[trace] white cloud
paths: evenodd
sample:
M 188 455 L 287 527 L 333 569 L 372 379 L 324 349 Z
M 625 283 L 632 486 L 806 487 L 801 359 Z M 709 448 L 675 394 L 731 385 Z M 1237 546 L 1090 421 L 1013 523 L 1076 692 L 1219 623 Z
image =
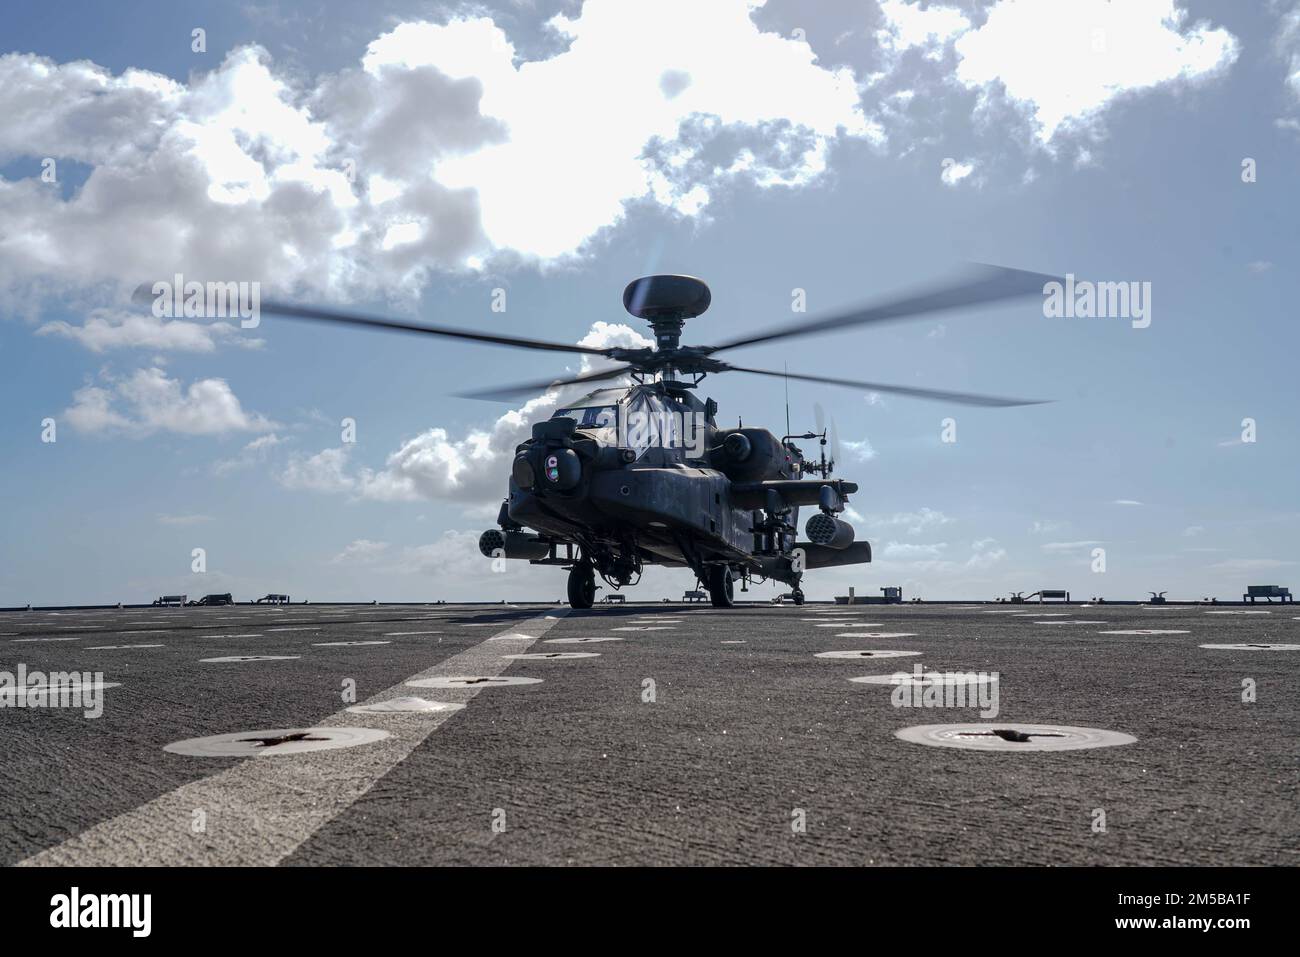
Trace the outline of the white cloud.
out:
M 573 254 L 600 231 L 621 222 L 629 203 L 656 203 L 686 217 L 700 214 L 722 186 L 741 179 L 765 187 L 809 184 L 825 171 L 831 145 L 842 136 L 879 141 L 881 130 L 864 115 L 853 70 L 820 66 L 807 43 L 759 29 L 750 17 L 758 2 L 696 4 L 686 0 L 587 0 L 574 17 L 555 16 L 548 26 L 568 40 L 564 50 L 544 60 L 521 60 L 504 32 L 487 17 L 400 23 L 370 43 L 358 66 L 311 78 L 276 65 L 265 50 L 252 46 L 231 50 L 216 68 L 181 82 L 136 69 L 118 75 L 90 62 L 60 63 L 28 53 L 0 56 L 0 162 L 17 157 L 69 159 L 94 167 L 84 185 L 68 197 L 35 178 L 0 182 L 0 216 L 7 234 L 0 289 L 81 288 L 109 282 L 123 288 L 176 272 L 202 279 L 270 281 L 337 298 L 369 292 L 409 297 L 433 271 L 472 268 L 503 249 L 546 260 Z M 206 348 L 186 332 L 112 323 L 79 332 L 59 325 L 50 330 L 101 348 L 163 338 L 177 348 Z
M 331 493 L 352 491 L 356 485 L 356 479 L 347 473 L 349 446 L 330 448 L 310 456 L 299 454 L 291 456 L 286 466 L 276 477 L 285 488 Z
M 893 58 L 910 49 L 921 48 L 929 59 L 940 59 L 945 45 L 970 29 L 970 22 L 961 10 L 933 3 L 925 7 L 900 0 L 881 0 L 880 6 L 885 25 L 876 33 L 877 44 Z
M 1193 525 L 1185 528 L 1182 533 L 1184 537 L 1197 537 L 1204 533 L 1205 529 L 1203 526 L 1197 525 Z
M 245 411 L 225 380 L 218 378 L 199 379 L 185 387 L 180 380 L 168 378 L 161 368 L 138 369 L 126 378 L 101 377 L 102 384 L 88 385 L 74 393 L 73 404 L 61 414 L 77 431 L 100 434 L 118 432 L 137 437 L 163 432 L 191 435 L 213 435 L 242 431 L 269 431 L 275 425 L 260 414 Z
M 219 460 L 213 464 L 213 472 L 219 476 L 250 467 L 265 460 L 271 450 L 288 442 L 273 432 L 260 436 L 245 445 L 235 457 Z
M 350 543 L 339 553 L 331 559 L 331 564 L 359 564 L 366 565 L 375 563 L 386 553 L 389 547 L 389 543 L 364 539 L 357 539 Z
M 490 564 L 482 555 L 478 548 L 478 532 L 449 530 L 437 541 L 427 545 L 406 547 L 396 562 L 401 571 L 440 578 L 446 576 L 459 577 L 477 573 L 481 576 L 491 573 Z
M 929 529 L 945 525 L 955 520 L 943 513 L 923 506 L 919 511 L 894 513 L 890 515 L 867 516 L 866 523 L 874 527 L 905 527 L 908 535 L 917 535 Z
M 972 554 L 965 564 L 969 568 L 975 568 L 982 569 L 991 567 L 1001 562 L 1006 556 L 1006 550 L 997 546 L 997 541 L 991 537 L 972 542 Z
M 820 65 L 807 42 L 759 29 L 750 16 L 761 0 L 699 4 L 684 0 L 587 0 L 573 17 L 555 16 L 548 25 L 567 45 L 548 59 L 522 60 L 502 29 L 487 17 L 400 23 L 371 42 L 357 65 L 313 78 L 279 66 L 258 46 L 232 49 L 216 68 L 183 82 L 137 69 L 118 74 L 88 61 L 61 63 L 28 53 L 0 56 L 0 159 L 53 157 L 93 167 L 83 186 L 68 196 L 33 177 L 0 181 L 0 213 L 8 238 L 0 268 L 0 292 L 27 294 L 119 287 L 179 272 L 195 279 L 259 280 L 331 300 L 375 294 L 410 300 L 434 271 L 478 270 L 503 251 L 546 262 L 573 255 L 643 202 L 688 217 L 700 216 L 729 184 L 746 181 L 761 188 L 808 185 L 826 172 L 833 143 L 849 137 L 882 144 L 884 130 L 861 104 L 861 81 L 850 68 Z M 1090 124 L 1113 99 L 1136 90 L 1215 76 L 1237 57 L 1237 41 L 1224 30 L 1193 23 L 1170 0 L 1084 1 L 999 0 L 977 28 L 955 7 L 887 0 L 880 37 L 888 68 L 910 48 L 944 60 L 951 47 L 956 82 L 988 95 L 1000 88 L 1031 117 L 1044 143 L 1060 128 Z M 129 346 L 207 351 L 230 333 L 94 316 L 84 327 L 50 324 L 45 332 L 76 339 L 97 350 Z M 944 170 L 945 183 L 972 182 L 973 159 Z M 1103 30 L 1105 53 L 1093 52 L 1093 29 Z
M 847 450 L 851 458 L 864 462 L 870 461 L 876 458 L 877 454 L 875 450 L 868 439 L 864 439 L 860 441 L 854 441 L 846 440 L 842 442 L 843 447 Z
M 240 327 L 224 322 L 203 322 L 169 321 L 154 317 L 150 312 L 138 313 L 109 309 L 96 309 L 79 326 L 64 321 L 47 322 L 37 330 L 37 335 L 54 335 L 73 340 L 97 353 L 120 348 L 143 348 L 167 351 L 213 352 L 220 341 L 248 348 L 260 348 L 265 340 L 244 336 Z
M 940 558 L 948 546 L 947 543 L 925 544 L 901 543 L 890 540 L 881 551 L 883 557 L 889 559 L 911 560 L 922 558 Z
M 1187 26 L 1187 13 L 1170 0 L 1077 0 L 1066 5 L 1052 0 L 1003 0 L 992 8 L 983 26 L 960 37 L 954 45 L 960 58 L 956 77 L 967 86 L 987 89 L 997 83 L 1032 115 L 1040 141 L 1048 142 L 1061 127 L 1089 125 L 1116 97 L 1177 81 L 1197 81 L 1221 75 L 1237 58 L 1240 45 L 1230 32 L 1201 23 Z
M 877 551 L 877 561 L 883 574 L 895 569 L 933 574 L 946 574 L 985 570 L 997 565 L 1006 558 L 1006 550 L 998 546 L 995 539 L 986 538 L 972 542 L 970 555 L 964 560 L 946 557 L 949 547 L 948 543 L 921 544 L 890 541 Z
M 1294 99 L 1300 102 L 1300 4 L 1297 4 L 1281 16 L 1275 36 L 1276 51 L 1287 61 L 1287 84 Z M 1295 120 L 1279 120 L 1278 124 L 1284 128 L 1296 129 L 1300 127 Z
M 1129 499 L 1118 499 L 1111 502 L 1111 504 L 1122 506 L 1140 506 L 1144 504 L 1140 501 Z
M 1063 542 L 1057 542 L 1045 543 L 1040 546 L 1043 551 L 1051 553 L 1073 552 L 1098 546 L 1103 544 L 1103 542 L 1094 540 L 1083 540 L 1085 541 Z
M 161 524 L 173 526 L 188 526 L 213 521 L 213 517 L 208 515 L 200 514 L 181 514 L 173 515 L 159 513 L 156 520 Z
M 441 166 L 438 179 L 452 188 L 478 188 L 485 231 L 492 243 L 548 258 L 573 251 L 597 230 L 620 220 L 624 202 L 646 196 L 689 216 L 699 207 L 700 191 L 710 192 L 720 168 L 742 173 L 765 185 L 808 182 L 825 168 L 827 148 L 840 132 L 869 139 L 880 134 L 861 114 L 853 72 L 818 67 L 808 44 L 757 30 L 747 3 L 692 4 L 686 0 L 598 0 L 586 3 L 577 18 L 555 17 L 549 25 L 569 41 L 568 50 L 548 60 L 512 65 L 513 49 L 499 28 L 483 18 L 448 24 L 403 24 L 371 44 L 364 60 L 365 71 L 376 76 L 434 65 L 453 79 L 475 78 L 483 85 L 481 111 L 509 129 L 508 138 L 466 155 L 450 157 Z M 702 157 L 704 146 L 728 129 L 750 138 L 749 152 L 737 151 L 729 161 Z M 663 87 L 665 71 L 690 80 Z
M 1068 522 L 1052 520 L 1034 520 L 1029 530 L 1031 534 L 1051 534 L 1066 529 L 1069 524 Z
M 990 7 L 984 23 L 976 28 L 959 9 L 933 4 L 923 9 L 917 4 L 889 0 L 881 5 L 886 24 L 877 37 L 889 58 L 912 48 L 922 48 L 930 59 L 940 60 L 942 49 L 951 42 L 956 60 L 954 80 L 966 88 L 980 91 L 984 106 L 1000 90 L 1029 118 L 1038 141 L 1046 145 L 1060 130 L 1092 128 L 1106 108 L 1122 96 L 1170 84 L 1199 82 L 1220 76 L 1237 58 L 1240 46 L 1233 34 L 1202 22 L 1188 24 L 1188 14 L 1171 0 L 1071 0 L 999 0 Z
M 946 186 L 954 187 L 971 175 L 975 168 L 974 160 L 962 162 L 946 159 L 942 165 L 941 180 Z

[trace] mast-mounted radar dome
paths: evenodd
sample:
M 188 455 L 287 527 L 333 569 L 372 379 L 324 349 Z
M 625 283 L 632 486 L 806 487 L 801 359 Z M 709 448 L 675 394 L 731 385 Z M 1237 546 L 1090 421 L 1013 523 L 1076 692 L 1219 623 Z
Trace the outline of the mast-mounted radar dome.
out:
M 637 279 L 627 285 L 623 295 L 623 304 L 629 314 L 648 321 L 654 331 L 658 349 L 664 351 L 677 348 L 684 321 L 698 316 L 707 310 L 711 302 L 711 294 L 707 285 L 698 278 L 681 275 L 655 275 Z

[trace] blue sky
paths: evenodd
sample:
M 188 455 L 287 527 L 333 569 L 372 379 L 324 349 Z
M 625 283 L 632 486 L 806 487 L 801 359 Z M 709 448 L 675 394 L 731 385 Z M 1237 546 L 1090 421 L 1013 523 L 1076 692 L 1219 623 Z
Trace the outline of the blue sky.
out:
M 0 12 L 0 149 L 0 495 L 0 604 L 148 600 L 164 592 L 283 592 L 310 599 L 558 598 L 563 573 L 517 566 L 494 576 L 474 545 L 503 497 L 510 450 L 556 397 L 511 405 L 450 398 L 452 392 L 576 369 L 578 360 L 264 319 L 257 328 L 158 321 L 127 301 L 136 283 L 172 273 L 258 281 L 270 293 L 542 338 L 623 344 L 645 330 L 619 307 L 624 284 L 649 272 L 690 272 L 711 284 L 714 306 L 683 337 L 703 343 L 791 320 L 792 289 L 806 290 L 809 316 L 915 286 L 976 260 L 1097 281 L 1150 282 L 1152 320 L 1048 318 L 1035 298 L 914 323 L 738 350 L 737 364 L 1056 401 L 1022 409 L 977 409 L 791 383 L 792 425 L 811 428 L 815 402 L 833 415 L 845 447 L 840 475 L 860 482 L 853 523 L 877 551 L 873 565 L 809 575 L 811 597 L 903 584 L 908 596 L 975 598 L 1052 586 L 1104 597 L 1239 595 L 1247 583 L 1297 584 L 1295 323 L 1300 79 L 1300 7 L 1291 4 L 1036 2 L 711 5 L 592 1 L 585 4 L 78 4 Z M 724 421 L 784 425 L 780 384 L 734 374 L 706 380 Z M 649 573 L 638 597 L 681 594 L 683 574 Z M 207 572 L 191 572 L 192 549 L 206 550 Z M 341 441 L 343 419 L 356 420 L 356 443 Z M 44 419 L 55 419 L 57 441 L 42 442 Z M 940 439 L 947 418 L 956 419 L 956 442 Z M 40 180 L 48 157 L 58 182 Z

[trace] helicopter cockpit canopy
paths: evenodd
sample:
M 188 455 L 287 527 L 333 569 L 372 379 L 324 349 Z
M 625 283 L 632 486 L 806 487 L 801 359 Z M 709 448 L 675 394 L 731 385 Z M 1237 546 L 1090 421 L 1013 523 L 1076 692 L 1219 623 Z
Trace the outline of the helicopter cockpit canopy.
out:
M 598 390 L 556 411 L 552 418 L 567 417 L 575 419 L 578 428 L 593 435 L 600 444 L 633 450 L 639 459 L 650 449 L 684 450 L 686 458 L 702 458 L 707 426 L 703 418 L 688 406 L 667 395 L 658 387 L 652 384 L 622 389 Z
M 617 428 L 618 416 L 618 410 L 616 404 L 607 406 L 580 406 L 562 409 L 555 412 L 552 418 L 570 417 L 576 421 L 576 428 L 584 430 L 591 430 L 603 428 Z
M 573 418 L 576 422 L 576 427 L 592 436 L 601 445 L 615 447 L 619 445 L 620 404 L 627 393 L 626 388 L 596 390 L 556 410 L 551 418 Z

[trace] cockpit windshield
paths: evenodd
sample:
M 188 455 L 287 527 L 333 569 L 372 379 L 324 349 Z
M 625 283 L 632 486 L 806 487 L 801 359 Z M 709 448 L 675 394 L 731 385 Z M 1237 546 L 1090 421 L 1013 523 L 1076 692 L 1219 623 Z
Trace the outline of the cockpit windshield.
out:
M 553 418 L 573 418 L 578 426 L 601 445 L 633 451 L 637 460 L 651 449 L 669 450 L 672 460 L 698 460 L 704 457 L 709 428 L 705 412 L 665 395 L 655 386 L 641 385 L 628 390 L 603 390 L 578 400 L 589 404 L 562 408 L 553 413 Z
M 578 429 L 617 428 L 618 415 L 616 406 L 597 406 L 591 407 L 562 409 L 555 412 L 553 418 L 567 417 L 575 419 Z

